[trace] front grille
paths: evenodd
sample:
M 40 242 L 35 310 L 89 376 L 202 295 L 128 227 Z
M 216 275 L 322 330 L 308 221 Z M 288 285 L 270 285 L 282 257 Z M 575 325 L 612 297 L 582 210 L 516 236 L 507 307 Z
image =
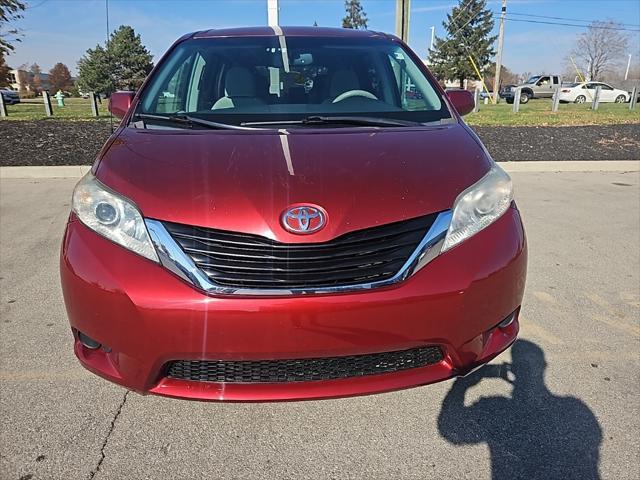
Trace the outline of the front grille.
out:
M 441 349 L 435 346 L 429 346 L 400 351 L 371 354 L 336 357 L 299 359 L 246 361 L 190 360 L 173 361 L 168 366 L 168 377 L 184 380 L 207 382 L 230 383 L 276 383 L 317 381 L 389 373 L 431 365 L 439 362 L 444 358 Z
M 417 247 L 438 215 L 433 214 L 408 220 L 352 232 L 323 243 L 282 243 L 260 236 L 164 222 L 164 226 L 174 239 L 211 281 L 223 287 L 273 289 L 314 288 L 351 285 L 381 281 L 391 278 L 398 272 Z

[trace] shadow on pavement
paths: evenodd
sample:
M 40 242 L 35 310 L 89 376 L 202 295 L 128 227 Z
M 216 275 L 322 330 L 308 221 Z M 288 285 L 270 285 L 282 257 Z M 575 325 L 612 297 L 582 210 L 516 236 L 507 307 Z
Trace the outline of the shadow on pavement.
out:
M 544 384 L 545 357 L 541 348 L 529 341 L 519 340 L 512 347 L 512 364 L 489 365 L 466 377 L 456 379 L 444 401 L 438 420 L 439 433 L 451 443 L 457 445 L 486 443 L 490 450 L 493 480 L 504 479 L 598 479 L 599 448 L 602 436 L 600 425 L 591 410 L 578 398 L 553 395 Z M 501 378 L 513 385 L 512 398 L 501 396 L 483 397 L 469 406 L 465 406 L 465 393 L 471 387 L 478 384 L 484 378 Z

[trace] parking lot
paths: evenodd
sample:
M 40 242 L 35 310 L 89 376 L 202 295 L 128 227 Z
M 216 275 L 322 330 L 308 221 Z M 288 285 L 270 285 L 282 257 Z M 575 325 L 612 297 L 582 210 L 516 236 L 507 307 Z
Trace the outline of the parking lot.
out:
M 638 479 L 640 472 L 640 201 L 639 172 L 518 172 L 512 174 L 529 241 L 529 272 L 521 319 L 523 331 L 515 348 L 472 376 L 420 388 L 372 396 L 322 401 L 244 404 L 187 402 L 130 393 L 83 370 L 73 356 L 71 339 L 58 280 L 58 251 L 75 179 L 3 179 L 0 183 L 0 313 L 0 414 L 2 418 L 0 442 L 0 478 L 9 480 L 50 479 L 113 479 L 280 478 L 428 479 L 579 478 Z

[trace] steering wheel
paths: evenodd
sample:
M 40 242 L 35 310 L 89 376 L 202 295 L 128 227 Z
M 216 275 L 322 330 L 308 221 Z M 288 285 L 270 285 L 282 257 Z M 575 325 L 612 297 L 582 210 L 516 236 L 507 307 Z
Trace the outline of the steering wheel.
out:
M 367 91 L 363 90 L 351 90 L 344 92 L 336 97 L 331 103 L 336 103 L 352 97 L 363 97 L 368 98 L 374 100 L 378 100 L 378 98 L 373 94 Z

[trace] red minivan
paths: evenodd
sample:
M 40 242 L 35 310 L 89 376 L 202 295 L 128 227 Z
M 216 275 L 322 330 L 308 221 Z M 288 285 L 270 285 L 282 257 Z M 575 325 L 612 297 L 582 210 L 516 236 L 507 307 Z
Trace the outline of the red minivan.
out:
M 110 111 L 123 119 L 99 155 L 91 171 L 76 186 L 61 253 L 61 279 L 77 357 L 92 372 L 135 391 L 190 399 L 255 401 L 308 399 L 373 393 L 427 384 L 470 372 L 508 348 L 516 338 L 526 273 L 526 241 L 509 176 L 493 161 L 481 142 L 460 117 L 471 110 L 474 102 L 467 91 L 443 91 L 416 55 L 395 36 L 371 31 L 292 27 L 262 27 L 203 31 L 184 36 L 171 47 L 137 93 L 117 92 L 111 96 Z

